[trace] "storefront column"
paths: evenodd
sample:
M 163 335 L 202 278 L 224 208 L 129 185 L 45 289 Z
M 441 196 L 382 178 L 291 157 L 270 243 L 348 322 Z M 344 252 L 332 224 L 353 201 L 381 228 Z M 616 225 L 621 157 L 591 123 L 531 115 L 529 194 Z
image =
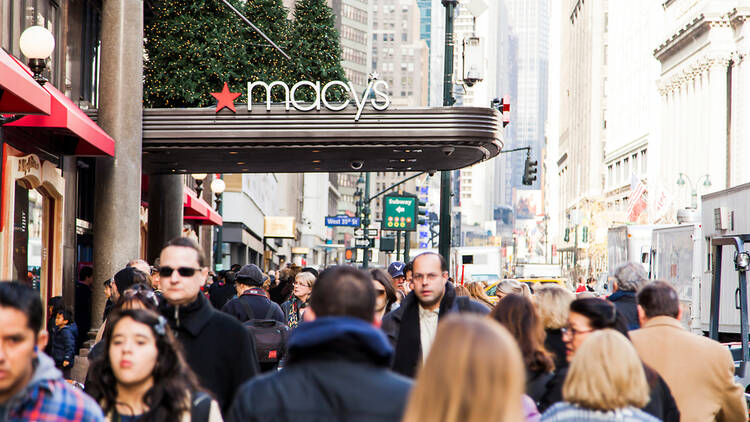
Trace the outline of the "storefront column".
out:
M 75 305 L 75 284 L 78 280 L 77 259 L 76 222 L 77 174 L 78 176 L 77 159 L 75 156 L 65 156 L 62 161 L 63 174 L 65 174 L 65 197 L 66 199 L 63 213 L 64 217 L 63 232 L 63 276 L 62 295 L 66 307 L 73 309 Z
M 94 233 L 94 279 L 92 305 L 92 327 L 99 326 L 105 303 L 102 281 L 111 277 L 130 260 L 138 257 L 140 249 L 140 230 L 139 215 L 141 200 L 142 89 L 143 69 L 143 0 L 108 0 L 103 2 L 102 17 L 101 49 L 100 94 L 97 124 L 115 140 L 115 158 L 98 158 L 96 165 L 96 179 Z
M 159 255 L 165 244 L 172 239 L 182 236 L 183 215 L 184 211 L 183 204 L 183 176 L 177 175 L 149 175 L 148 192 L 149 192 L 147 260 L 151 265 Z

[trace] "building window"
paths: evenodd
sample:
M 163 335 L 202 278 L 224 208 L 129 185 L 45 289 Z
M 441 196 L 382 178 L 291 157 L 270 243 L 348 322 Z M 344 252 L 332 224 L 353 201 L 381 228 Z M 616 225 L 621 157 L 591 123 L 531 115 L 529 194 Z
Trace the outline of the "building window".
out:
M 641 151 L 641 168 L 643 173 L 646 173 L 647 171 L 647 150 L 645 149 Z

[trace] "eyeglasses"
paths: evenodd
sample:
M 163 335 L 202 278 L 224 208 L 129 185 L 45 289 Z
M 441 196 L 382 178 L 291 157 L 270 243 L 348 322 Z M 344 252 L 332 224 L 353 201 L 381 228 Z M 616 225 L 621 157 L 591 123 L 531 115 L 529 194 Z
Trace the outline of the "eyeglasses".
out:
M 295 282 L 294 281 L 293 286 L 297 286 L 312 287 L 310 284 L 302 282 Z
M 377 297 L 381 297 L 385 295 L 386 293 L 386 291 L 381 289 L 377 289 L 375 290 Z
M 570 335 L 568 336 L 574 337 L 578 334 L 584 334 L 589 333 L 595 331 L 594 329 L 586 330 L 577 330 L 569 326 L 566 326 L 561 328 L 561 332 L 563 336 Z
M 176 269 L 176 270 L 180 276 L 185 277 L 190 277 L 194 276 L 195 272 L 201 270 L 201 268 L 180 267 Z M 172 275 L 175 269 L 167 266 L 161 266 L 159 269 L 159 276 L 167 278 Z

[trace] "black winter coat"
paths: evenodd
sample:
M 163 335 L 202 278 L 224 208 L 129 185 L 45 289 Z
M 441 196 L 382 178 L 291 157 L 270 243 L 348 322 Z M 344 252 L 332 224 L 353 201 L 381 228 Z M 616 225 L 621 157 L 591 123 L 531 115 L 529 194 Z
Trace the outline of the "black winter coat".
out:
M 560 329 L 546 329 L 545 348 L 549 351 L 554 354 L 555 364 L 556 369 L 562 368 L 568 366 L 566 351 L 566 346 L 562 338 L 562 333 Z
M 236 392 L 242 384 L 258 373 L 258 362 L 254 343 L 248 331 L 235 319 L 228 315 L 214 309 L 204 295 L 200 294 L 193 303 L 182 306 L 172 306 L 164 301 L 159 309 L 167 319 L 171 328 L 182 345 L 187 363 L 196 374 L 202 387 L 208 390 L 217 400 L 224 414 L 228 410 Z
M 68 361 L 72 367 L 76 353 L 75 353 L 77 330 L 75 323 L 61 327 L 60 328 L 56 327 L 52 329 L 50 341 L 51 347 L 51 356 L 59 368 L 64 361 Z
M 253 319 L 264 319 L 269 312 L 269 308 L 273 309 L 270 319 L 286 324 L 286 318 L 280 306 L 268 299 L 265 295 L 262 290 L 254 289 L 250 289 L 244 293 L 239 297 L 229 300 L 221 309 L 221 311 L 230 315 L 242 322 L 247 322 L 250 318 L 246 309 L 246 305 L 250 307 L 253 313 Z
M 627 327 L 628 331 L 640 328 L 640 324 L 638 315 L 636 294 L 635 292 L 617 291 L 606 299 L 610 300 L 615 306 L 618 314 L 620 314 L 624 316 L 627 322 Z
M 213 307 L 218 310 L 222 309 L 225 304 L 230 300 L 236 296 L 236 290 L 234 284 L 226 283 L 215 283 L 210 286 L 208 290 L 210 301 Z
M 403 300 L 399 308 L 386 314 L 383 318 L 381 328 L 388 338 L 395 350 L 392 368 L 396 372 L 409 377 L 414 377 L 421 361 L 421 345 L 419 329 L 418 300 L 413 290 Z M 445 286 L 445 292 L 440 304 L 439 319 L 451 313 L 458 312 L 467 312 L 485 315 L 490 312 L 489 308 L 477 301 L 465 297 L 457 298 L 455 288 L 448 281 Z M 412 314 L 416 311 L 416 326 L 406 329 L 402 329 L 402 323 L 408 309 Z M 401 338 L 403 334 L 409 338 Z
M 341 317 L 321 317 L 312 322 L 300 324 L 289 339 L 289 362 L 283 370 L 256 378 L 241 387 L 226 421 L 231 422 L 294 422 L 298 421 L 315 422 L 343 421 L 352 422 L 388 422 L 401 420 L 411 386 L 411 381 L 388 370 L 392 349 L 384 335 L 370 324 L 355 318 Z

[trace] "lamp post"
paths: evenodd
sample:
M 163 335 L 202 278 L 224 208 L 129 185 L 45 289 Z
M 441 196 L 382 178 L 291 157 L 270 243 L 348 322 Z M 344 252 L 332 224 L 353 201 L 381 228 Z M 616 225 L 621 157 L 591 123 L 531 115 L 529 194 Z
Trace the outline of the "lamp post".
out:
M 697 185 L 693 183 L 691 179 L 688 175 L 683 173 L 679 173 L 678 181 L 675 183 L 679 186 L 684 186 L 686 178 L 690 186 L 691 190 L 691 209 L 697 209 Z M 706 174 L 698 178 L 697 182 L 700 183 L 702 179 L 705 179 L 703 183 L 703 187 L 709 187 L 712 185 L 709 174 Z
M 40 85 L 44 85 L 48 80 L 41 74 L 46 68 L 46 60 L 53 52 L 55 45 L 54 37 L 51 32 L 42 26 L 31 26 L 22 33 L 19 40 L 19 46 L 22 54 L 29 59 L 28 66 L 34 74 L 33 77 Z
M 197 196 L 200 197 L 202 193 L 203 189 L 202 185 L 204 180 L 207 176 L 207 174 L 203 173 L 195 173 L 190 176 L 194 179 L 196 188 L 195 188 Z
M 211 182 L 210 187 L 215 196 L 216 209 L 220 216 L 222 214 L 222 197 L 224 190 L 225 192 L 226 185 L 221 176 L 219 176 Z M 217 226 L 216 239 L 216 245 L 214 257 L 215 270 L 220 270 L 219 266 L 223 263 L 223 241 L 222 237 L 223 231 L 223 226 Z
M 370 173 L 366 171 L 365 176 L 365 184 L 363 206 L 363 217 L 364 237 L 367 244 L 363 250 L 363 268 L 366 269 L 369 267 L 369 237 L 368 230 L 370 222 Z
M 452 106 L 455 102 L 453 95 L 453 74 L 454 36 L 453 31 L 454 27 L 453 23 L 455 10 L 458 5 L 458 0 L 442 0 L 442 3 L 445 8 L 445 42 L 444 65 L 443 98 L 443 106 Z M 442 171 L 440 181 L 440 194 L 439 243 L 438 248 L 440 254 L 450 263 L 451 231 L 451 171 Z

